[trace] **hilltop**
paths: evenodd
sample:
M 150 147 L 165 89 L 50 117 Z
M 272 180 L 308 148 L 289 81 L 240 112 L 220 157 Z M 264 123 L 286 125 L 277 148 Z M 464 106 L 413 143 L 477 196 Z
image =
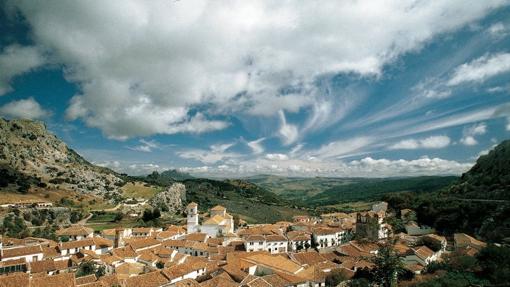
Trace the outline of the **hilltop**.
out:
M 498 145 L 486 155 L 480 156 L 474 166 L 467 172 L 462 175 L 460 181 L 449 189 L 446 193 L 452 195 L 464 198 L 479 199 L 502 200 L 510 200 L 510 140 L 506 140 Z
M 52 193 L 52 191 L 65 192 L 81 194 L 110 199 L 114 199 L 120 196 L 119 189 L 124 183 L 120 176 L 111 170 L 91 164 L 54 135 L 48 131 L 44 123 L 35 121 L 23 120 L 10 120 L 0 119 L 0 189 L 4 192 L 17 192 L 22 194 L 42 192 Z

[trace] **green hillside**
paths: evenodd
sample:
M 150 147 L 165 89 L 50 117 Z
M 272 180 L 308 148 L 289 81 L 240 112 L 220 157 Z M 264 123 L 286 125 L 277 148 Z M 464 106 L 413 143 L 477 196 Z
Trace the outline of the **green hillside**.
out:
M 510 243 L 510 200 L 508 200 L 510 168 L 510 141 L 506 140 L 496 147 L 487 155 L 480 157 L 471 170 L 462 175 L 460 179 L 449 187 L 436 192 L 428 193 L 387 193 L 384 198 L 397 213 L 404 208 L 411 208 L 416 210 L 419 222 L 435 228 L 441 233 L 448 235 L 458 232 L 474 234 L 483 239 L 491 242 Z
M 462 175 L 460 182 L 448 190 L 447 194 L 458 196 L 464 198 L 500 200 L 510 200 L 510 140 L 505 140 L 486 155 L 481 156 L 470 170 Z
M 408 178 L 395 178 L 383 179 L 361 178 L 327 178 L 321 177 L 307 178 L 287 177 L 260 175 L 245 179 L 286 198 L 307 206 L 330 205 L 345 202 L 379 200 L 385 194 L 391 192 L 401 192 L 405 191 L 420 192 L 428 192 L 435 191 L 448 186 L 457 180 L 457 177 L 449 176 L 444 177 L 436 176 L 428 176 Z

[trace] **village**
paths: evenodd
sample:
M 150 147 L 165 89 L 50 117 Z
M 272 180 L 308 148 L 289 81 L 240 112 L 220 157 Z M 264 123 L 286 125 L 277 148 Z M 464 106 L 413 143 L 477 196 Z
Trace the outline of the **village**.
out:
M 199 214 L 198 205 L 192 202 L 186 206 L 186 225 L 171 225 L 164 228 L 148 227 L 107 229 L 96 233 L 90 228 L 77 224 L 57 231 L 58 241 L 32 237 L 21 239 L 2 237 L 0 244 L 0 286 L 72 286 L 87 287 L 98 286 L 147 287 L 170 286 L 258 286 L 327 286 L 327 278 L 332 274 L 339 274 L 347 282 L 359 272 L 374 268 L 373 259 L 383 245 L 390 244 L 400 259 L 406 271 L 419 276 L 430 263 L 442 261 L 445 254 L 455 251 L 474 257 L 486 244 L 466 234 L 456 233 L 451 240 L 437 234 L 434 229 L 417 225 L 413 209 L 400 210 L 398 216 L 406 222 L 405 232 L 395 234 L 387 219 L 398 215 L 389 213 L 387 202 L 373 204 L 371 210 L 360 212 L 323 214 L 319 217 L 307 216 L 294 216 L 292 222 L 283 221 L 270 224 L 247 224 L 241 220 L 237 223 L 223 206 L 212 207 L 206 214 Z

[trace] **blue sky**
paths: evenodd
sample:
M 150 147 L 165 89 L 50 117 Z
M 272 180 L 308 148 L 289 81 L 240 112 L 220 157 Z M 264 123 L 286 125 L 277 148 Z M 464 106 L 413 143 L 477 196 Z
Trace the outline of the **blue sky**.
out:
M 510 136 L 510 7 L 508 1 L 380 1 L 322 1 L 268 2 L 264 1 L 210 2 L 198 1 L 84 1 L 80 3 L 17 1 L 1 1 L 0 34 L 0 116 L 7 118 L 25 118 L 43 120 L 51 130 L 91 162 L 131 174 L 144 174 L 156 170 L 176 168 L 201 176 L 235 177 L 263 173 L 298 176 L 368 176 L 372 177 L 459 174 L 467 170 L 479 156 Z

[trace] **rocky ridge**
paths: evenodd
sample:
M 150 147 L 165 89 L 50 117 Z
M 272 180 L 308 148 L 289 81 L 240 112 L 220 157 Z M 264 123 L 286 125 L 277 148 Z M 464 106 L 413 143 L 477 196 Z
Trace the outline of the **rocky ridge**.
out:
M 55 188 L 75 191 L 81 193 L 93 193 L 109 199 L 120 197 L 119 187 L 123 185 L 123 180 L 114 172 L 108 169 L 92 165 L 54 135 L 50 133 L 42 122 L 26 120 L 6 120 L 0 118 L 0 167 L 5 173 L 9 172 L 34 179 L 31 183 L 36 184 L 40 187 Z M 8 184 L 16 184 L 15 181 Z

